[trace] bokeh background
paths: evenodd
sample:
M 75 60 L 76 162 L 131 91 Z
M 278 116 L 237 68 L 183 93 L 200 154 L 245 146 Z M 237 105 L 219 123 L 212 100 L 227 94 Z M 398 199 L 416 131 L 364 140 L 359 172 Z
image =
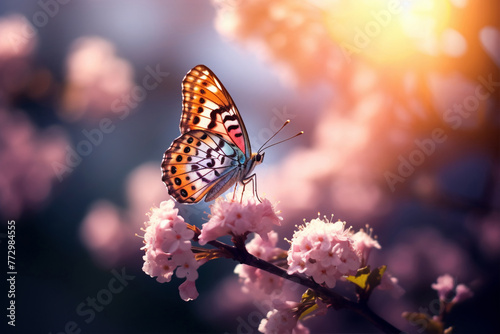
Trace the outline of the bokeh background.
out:
M 357 230 L 369 223 L 383 248 L 372 255 L 372 266 L 385 264 L 406 291 L 400 299 L 378 290 L 370 302 L 375 311 L 405 331 L 417 331 L 400 317 L 402 312 L 427 310 L 437 296 L 430 286 L 438 276 L 447 273 L 473 289 L 475 297 L 457 306 L 447 320 L 461 333 L 495 332 L 500 308 L 500 171 L 499 167 L 500 5 L 496 0 L 411 0 L 265 1 L 261 0 L 181 1 L 2 1 L 0 5 L 0 214 L 2 218 L 1 251 L 6 253 L 6 221 L 16 221 L 16 332 L 60 333 L 80 329 L 84 333 L 179 333 L 254 332 L 263 313 L 239 290 L 233 262 L 221 259 L 200 267 L 199 298 L 186 304 L 178 296 L 179 279 L 163 285 L 143 273 L 140 230 L 149 208 L 169 198 L 159 173 L 162 154 L 177 135 L 181 109 L 180 82 L 189 69 L 200 63 L 209 66 L 223 82 L 240 109 L 255 150 L 287 119 L 293 120 L 279 137 L 284 138 L 304 129 L 305 135 L 271 148 L 257 171 L 260 194 L 278 203 L 285 221 L 277 230 L 281 238 L 291 238 L 295 225 L 322 214 L 346 221 Z M 304 324 L 315 333 L 362 333 L 376 331 L 369 323 L 346 311 L 334 312 Z M 179 207 L 186 220 L 199 226 L 207 219 L 208 204 Z M 129 276 L 122 290 L 112 290 L 109 285 L 117 271 Z M 94 297 L 106 302 L 91 316 L 89 304 Z M 4 311 L 8 299 L 2 296 Z

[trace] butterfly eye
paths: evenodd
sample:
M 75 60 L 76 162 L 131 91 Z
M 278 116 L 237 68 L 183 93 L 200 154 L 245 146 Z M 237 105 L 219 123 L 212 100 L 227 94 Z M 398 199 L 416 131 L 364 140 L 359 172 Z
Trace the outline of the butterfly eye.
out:
M 256 162 L 260 163 L 263 162 L 264 157 L 264 153 L 261 154 L 259 153 L 257 154 L 256 154 L 255 158 Z

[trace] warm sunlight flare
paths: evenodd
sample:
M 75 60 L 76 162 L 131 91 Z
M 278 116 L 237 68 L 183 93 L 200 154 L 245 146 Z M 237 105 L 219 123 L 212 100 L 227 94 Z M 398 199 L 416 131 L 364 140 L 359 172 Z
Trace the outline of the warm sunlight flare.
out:
M 329 4 L 317 1 L 316 5 L 323 7 L 325 23 L 332 37 L 339 45 L 346 57 L 359 56 L 379 66 L 404 67 L 414 60 L 415 53 L 420 52 L 427 55 L 436 56 L 443 52 L 457 53 L 461 50 L 454 50 L 454 41 L 464 39 L 453 30 L 447 30 L 450 22 L 450 3 L 442 1 L 423 0 L 419 1 L 401 0 L 366 0 L 362 1 L 342 1 Z

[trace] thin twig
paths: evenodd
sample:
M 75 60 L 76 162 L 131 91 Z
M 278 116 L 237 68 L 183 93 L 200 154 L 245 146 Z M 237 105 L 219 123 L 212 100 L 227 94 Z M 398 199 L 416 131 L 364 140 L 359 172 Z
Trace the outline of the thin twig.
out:
M 212 246 L 225 250 L 229 257 L 241 263 L 266 271 L 270 273 L 312 289 L 316 292 L 321 299 L 331 305 L 335 310 L 344 309 L 350 309 L 363 316 L 384 333 L 393 334 L 404 333 L 376 314 L 365 304 L 354 302 L 319 284 L 304 275 L 296 274 L 288 274 L 286 270 L 266 261 L 256 257 L 248 252 L 245 247 L 239 247 L 237 239 L 236 241 L 236 246 L 231 246 L 216 240 L 209 242 Z

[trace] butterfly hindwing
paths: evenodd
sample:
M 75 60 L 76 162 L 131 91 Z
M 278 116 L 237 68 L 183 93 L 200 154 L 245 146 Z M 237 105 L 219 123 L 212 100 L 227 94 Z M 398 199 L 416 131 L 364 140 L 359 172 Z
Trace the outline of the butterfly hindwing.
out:
M 164 155 L 162 166 L 163 175 L 162 180 L 167 186 L 170 195 L 180 202 L 185 203 L 195 203 L 199 201 L 208 193 L 206 200 L 208 201 L 216 197 L 237 181 L 239 160 L 244 158 L 240 149 L 222 136 L 201 130 L 192 130 L 176 138 Z
M 210 69 L 203 65 L 198 65 L 188 72 L 182 82 L 183 102 L 183 111 L 180 124 L 180 129 L 183 134 L 193 130 L 204 130 L 214 134 L 219 134 L 228 142 L 237 146 L 248 159 L 251 154 L 250 142 L 243 122 L 235 104 L 229 94 L 220 81 Z

